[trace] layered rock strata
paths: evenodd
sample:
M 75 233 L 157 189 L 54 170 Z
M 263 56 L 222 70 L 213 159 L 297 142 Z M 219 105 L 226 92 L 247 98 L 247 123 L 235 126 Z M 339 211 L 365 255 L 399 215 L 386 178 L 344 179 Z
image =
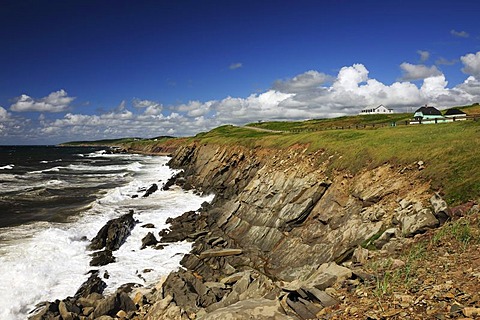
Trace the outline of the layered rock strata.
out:
M 417 163 L 406 167 L 385 165 L 353 174 L 336 170 L 330 166 L 330 159 L 322 150 L 313 153 L 301 145 L 284 150 L 253 149 L 194 144 L 177 150 L 170 163 L 172 167 L 185 170 L 176 179 L 177 184 L 216 195 L 210 207 L 206 207 L 196 216 L 191 213 L 172 221 L 172 230 L 162 232 L 163 241 L 188 239 L 195 240 L 191 253 L 184 257 L 182 264 L 186 269 L 171 274 L 166 280 L 157 301 L 149 301 L 153 305 L 146 315 L 147 319 L 193 318 L 212 319 L 227 317 L 223 308 L 231 307 L 230 317 L 243 320 L 242 314 L 256 314 L 258 319 L 291 317 L 305 319 L 313 318 L 324 307 L 336 301 L 325 290 L 334 283 L 346 279 L 343 271 L 338 274 L 338 265 L 353 259 L 355 250 L 357 258 L 361 259 L 361 247 L 373 246 L 380 249 L 394 250 L 406 242 L 405 238 L 439 225 L 449 217 L 439 195 L 432 197 L 428 183 L 421 183 L 417 178 L 419 170 Z M 250 299 L 265 299 L 265 307 L 272 313 L 268 316 L 257 312 L 258 304 L 252 303 Z M 350 272 L 347 277 L 366 276 Z M 234 281 L 227 280 L 235 274 Z
M 192 251 L 181 260 L 182 269 L 172 273 L 153 290 L 133 292 L 130 296 L 137 310 L 133 311 L 128 301 L 128 311 L 116 307 L 106 313 L 111 317 L 131 319 L 314 319 L 321 315 L 323 309 L 338 303 L 331 288 L 335 283 L 353 281 L 372 281 L 371 276 L 356 267 L 368 259 L 369 252 L 366 248 L 387 251 L 397 250 L 413 236 L 443 223 L 453 215 L 439 194 L 432 195 L 428 183 L 420 182 L 417 175 L 428 163 L 399 166 L 386 164 L 354 173 L 334 169 L 331 163 L 333 157 L 323 151 L 309 152 L 305 145 L 279 150 L 193 144 L 177 149 L 169 165 L 184 170 L 164 186 L 163 190 L 168 191 L 173 184 L 205 194 L 214 193 L 215 197 L 211 204 L 204 204 L 198 212 L 189 212 L 168 221 L 171 225 L 170 229 L 161 231 L 159 244 L 184 240 L 193 241 Z M 76 301 L 77 307 L 82 307 L 83 314 L 74 313 L 83 319 L 95 319 L 99 302 L 94 303 L 95 309 L 90 309 Z M 151 234 L 143 240 L 142 246 L 158 244 L 155 235 Z M 121 290 L 112 297 L 100 298 L 110 302 L 118 300 Z M 93 277 L 96 288 L 101 288 L 101 279 Z M 59 311 L 59 304 L 50 307 Z

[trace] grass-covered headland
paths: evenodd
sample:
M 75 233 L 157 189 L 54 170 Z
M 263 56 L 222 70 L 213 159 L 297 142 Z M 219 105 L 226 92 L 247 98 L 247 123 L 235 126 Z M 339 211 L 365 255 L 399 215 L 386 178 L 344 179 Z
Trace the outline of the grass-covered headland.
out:
M 402 122 L 410 118 L 412 114 L 393 114 L 391 115 L 367 115 L 292 122 L 264 122 L 251 124 L 241 127 L 226 125 L 189 138 L 173 139 L 169 137 L 161 137 L 149 139 L 125 139 L 96 142 L 97 145 L 118 145 L 141 150 L 148 146 L 153 150 L 165 145 L 170 147 L 194 142 L 224 145 L 239 145 L 251 148 L 287 148 L 294 145 L 303 145 L 311 151 L 324 150 L 324 156 L 318 159 L 319 163 L 330 157 L 332 170 L 345 170 L 355 173 L 365 168 L 371 168 L 387 163 L 401 167 L 420 161 L 425 162 L 425 167 L 420 176 L 430 182 L 435 191 L 440 191 L 451 205 L 478 198 L 480 191 L 480 119 L 439 124 L 388 126 L 392 122 Z M 468 114 L 480 114 L 480 105 L 474 105 L 460 108 Z M 84 142 L 77 144 L 88 144 Z

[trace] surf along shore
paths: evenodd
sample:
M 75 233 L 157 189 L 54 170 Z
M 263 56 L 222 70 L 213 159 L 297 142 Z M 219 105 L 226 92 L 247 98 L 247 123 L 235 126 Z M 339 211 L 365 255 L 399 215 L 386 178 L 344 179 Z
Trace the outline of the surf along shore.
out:
M 213 193 L 216 197 L 197 212 L 190 212 L 169 221 L 172 227 L 149 240 L 163 242 L 188 240 L 193 241 L 192 251 L 181 260 L 182 268 L 165 278 L 154 288 L 129 291 L 125 288 L 106 298 L 94 293 L 102 278 L 93 273 L 92 291 L 86 296 L 51 304 L 35 316 L 40 319 L 60 314 L 64 318 L 182 319 L 349 319 L 365 315 L 371 319 L 473 316 L 480 310 L 478 295 L 475 288 L 480 272 L 478 182 L 471 174 L 479 162 L 478 147 L 478 122 L 411 128 L 390 128 L 294 134 L 252 131 L 233 127 L 222 127 L 177 145 L 169 166 L 184 170 L 169 183 L 202 193 Z M 141 146 L 139 150 L 162 149 L 161 145 Z M 125 146 L 134 152 L 135 144 Z

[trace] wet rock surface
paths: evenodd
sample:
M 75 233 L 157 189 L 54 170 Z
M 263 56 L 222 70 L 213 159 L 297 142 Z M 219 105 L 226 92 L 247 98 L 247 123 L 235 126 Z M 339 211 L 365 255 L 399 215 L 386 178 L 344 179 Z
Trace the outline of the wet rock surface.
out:
M 164 186 L 165 190 L 176 185 L 216 195 L 211 205 L 205 205 L 197 212 L 186 212 L 182 216 L 166 221 L 172 225 L 159 233 L 160 243 L 193 240 L 191 252 L 182 258 L 181 269 L 168 275 L 155 289 L 133 292 L 131 296 L 137 311 L 111 309 L 104 316 L 120 318 L 118 311 L 126 319 L 348 319 L 356 318 L 379 319 L 403 319 L 452 318 L 456 316 L 474 316 L 478 303 L 472 288 L 477 286 L 480 270 L 474 262 L 467 269 L 461 289 L 445 274 L 457 270 L 454 265 L 445 267 L 462 246 L 458 245 L 433 258 L 434 271 L 413 262 L 414 256 L 425 265 L 416 248 L 418 241 L 427 239 L 436 245 L 453 242 L 433 235 L 437 227 L 450 228 L 456 217 L 479 212 L 476 202 L 454 210 L 447 207 L 440 194 L 432 195 L 429 185 L 417 179 L 421 171 L 417 162 L 408 167 L 385 164 L 374 169 L 364 170 L 354 174 L 328 170 L 329 158 L 320 151 L 311 154 L 304 146 L 295 146 L 287 150 L 255 150 L 239 147 L 222 147 L 192 144 L 178 149 L 169 164 L 184 171 Z M 401 288 L 400 292 L 388 289 L 394 275 L 412 286 Z M 107 310 L 115 299 L 105 299 L 102 303 Z M 480 260 L 476 251 L 468 251 L 473 261 Z M 446 281 L 452 281 L 449 288 L 438 286 Z M 144 243 L 157 241 L 153 234 Z M 97 310 L 87 309 L 91 316 Z M 479 224 L 472 221 L 464 225 Z M 445 303 L 437 304 L 441 298 Z
M 151 185 L 146 191 L 143 195 L 142 197 L 148 197 L 152 194 L 158 190 L 158 185 L 154 183 L 154 184 Z
M 102 227 L 95 237 L 92 240 L 88 248 L 90 250 L 99 250 L 104 248 L 111 251 L 115 251 L 124 243 L 126 239 L 130 234 L 131 230 L 135 226 L 136 222 L 133 217 L 133 209 L 129 213 L 122 216 L 118 218 L 108 221 L 104 227 Z
M 142 240 L 141 250 L 147 247 L 148 246 L 153 246 L 157 244 L 158 242 L 158 241 L 153 233 L 149 232 Z

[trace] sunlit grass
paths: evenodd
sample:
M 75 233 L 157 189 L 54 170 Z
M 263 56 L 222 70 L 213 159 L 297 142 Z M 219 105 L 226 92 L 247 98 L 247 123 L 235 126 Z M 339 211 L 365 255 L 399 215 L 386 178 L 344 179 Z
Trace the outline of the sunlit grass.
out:
M 311 151 L 322 149 L 331 157 L 331 170 L 347 170 L 354 173 L 365 168 L 372 168 L 388 162 L 393 165 L 405 166 L 420 161 L 425 162 L 425 170 L 421 173 L 423 178 L 430 181 L 435 190 L 444 192 L 449 203 L 456 203 L 476 198 L 480 193 L 480 177 L 474 173 L 478 171 L 480 159 L 480 121 L 463 121 L 456 123 L 386 127 L 371 129 L 332 130 L 296 133 L 280 133 L 257 131 L 245 128 L 230 126 L 224 126 L 203 134 L 196 136 L 193 140 L 203 143 L 226 144 L 236 144 L 248 147 L 262 147 L 283 149 L 295 145 L 303 145 Z

